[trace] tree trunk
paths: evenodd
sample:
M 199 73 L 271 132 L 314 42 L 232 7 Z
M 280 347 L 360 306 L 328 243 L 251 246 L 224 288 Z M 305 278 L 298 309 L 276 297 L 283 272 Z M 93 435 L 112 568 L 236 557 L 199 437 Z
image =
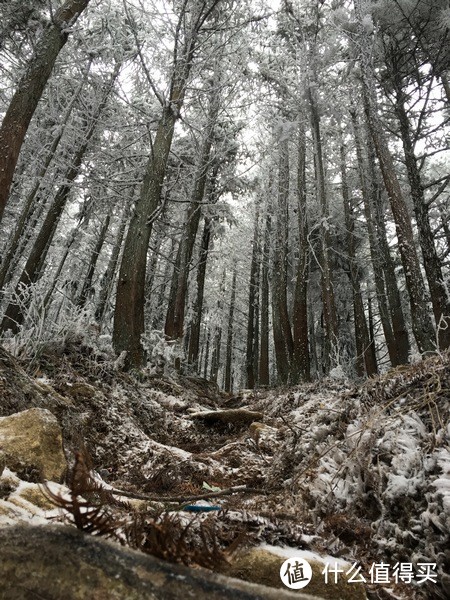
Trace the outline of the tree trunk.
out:
M 391 318 L 393 336 L 394 336 L 396 356 L 396 364 L 405 364 L 409 362 L 410 347 L 409 338 L 396 276 L 394 262 L 392 258 L 388 242 L 385 220 L 385 208 L 382 203 L 381 187 L 378 181 L 378 176 L 376 165 L 375 149 L 371 141 L 370 131 L 367 131 L 368 163 L 369 183 L 370 199 L 373 210 L 373 215 L 380 253 L 381 262 L 385 280 L 387 297 Z
M 449 212 L 441 203 L 438 207 L 438 210 L 440 217 L 441 226 L 444 232 L 445 239 L 447 244 L 447 247 L 450 248 L 450 232 L 449 221 L 450 223 Z
M 266 221 L 264 235 L 264 243 L 262 256 L 261 277 L 261 292 L 260 315 L 260 342 L 259 357 L 258 380 L 259 385 L 268 386 L 270 382 L 269 363 L 269 264 L 270 238 L 271 218 L 268 209 L 266 215 Z
M 188 356 L 188 362 L 195 365 L 197 371 L 202 363 L 198 359 L 200 344 L 200 336 L 203 308 L 205 279 L 209 248 L 211 237 L 212 221 L 210 217 L 205 217 L 204 222 L 204 228 L 200 248 L 198 269 L 197 270 L 197 292 L 193 318 L 191 324 L 191 333 L 189 341 Z M 220 162 L 215 162 L 208 184 L 207 201 L 210 206 L 218 201 L 219 195 L 217 191 L 217 179 L 220 166 Z
M 189 344 L 188 353 L 188 361 L 198 372 L 199 360 L 200 336 L 203 311 L 204 293 L 206 270 L 211 234 L 211 219 L 205 216 L 204 226 L 201 243 L 199 257 L 199 261 L 197 273 L 197 288 L 196 299 L 194 307 L 194 315 L 191 323 Z
M 376 349 L 375 340 L 374 321 L 372 303 L 371 297 L 368 297 L 367 305 L 368 315 L 368 323 L 369 337 L 372 350 L 373 354 L 373 362 L 376 363 Z
M 120 69 L 120 65 L 116 65 L 114 72 L 108 84 L 101 100 L 93 115 L 81 146 L 74 157 L 73 161 L 64 178 L 65 182 L 59 189 L 44 220 L 22 273 L 16 286 L 15 293 L 18 298 L 23 300 L 19 303 L 14 301 L 10 302 L 7 308 L 0 327 L 1 332 L 8 330 L 17 333 L 25 315 L 24 311 L 27 304 L 26 297 L 26 290 L 39 279 L 43 269 L 46 257 L 59 221 L 72 189 L 72 184 L 78 176 L 84 156 L 98 124 L 99 117 L 106 105 L 109 96 Z
M 358 19 L 358 25 L 360 56 L 363 84 L 363 93 L 365 97 L 365 109 L 368 122 L 386 188 L 388 194 L 395 223 L 399 249 L 409 295 L 413 331 L 420 353 L 432 352 L 436 349 L 434 345 L 435 335 L 432 322 L 427 308 L 426 293 L 415 246 L 413 231 L 407 205 L 402 193 L 395 169 L 394 162 L 386 141 L 376 102 L 376 93 L 373 69 L 370 53 L 371 44 L 363 23 L 364 14 L 363 7 L 363 0 L 355 0 L 355 7 Z
M 222 327 L 218 325 L 215 329 L 213 344 L 213 349 L 211 357 L 210 366 L 210 379 L 213 383 L 217 383 L 220 364 L 221 353 L 222 331 Z M 206 364 L 205 368 L 206 370 L 208 359 L 208 353 L 206 356 Z
M 353 126 L 358 165 L 358 170 L 364 205 L 364 211 L 369 240 L 369 244 L 377 299 L 381 322 L 391 364 L 394 366 L 401 364 L 399 345 L 394 335 L 387 299 L 383 267 L 384 262 L 380 247 L 380 241 L 378 233 L 375 227 L 374 207 L 372 205 L 374 186 L 375 184 L 373 180 L 374 175 L 363 156 L 361 135 L 357 119 L 356 111 L 353 107 L 350 111 Z
M 148 162 L 140 194 L 135 206 L 125 241 L 117 285 L 114 319 L 113 342 L 116 353 L 127 352 L 126 363 L 128 367 L 141 365 L 145 359 L 141 342 L 141 336 L 144 331 L 145 280 L 147 252 L 153 221 L 157 212 L 175 125 L 176 115 L 170 106 L 163 108 L 163 115 L 160 121 L 153 146 L 151 156 Z
M 230 302 L 229 310 L 227 331 L 226 354 L 224 381 L 224 389 L 227 393 L 232 391 L 232 377 L 233 355 L 234 327 L 234 318 L 236 295 L 236 290 L 237 272 L 235 268 L 233 272 Z
M 152 304 L 151 310 L 152 314 L 150 322 L 150 327 L 159 331 L 163 330 L 165 318 L 164 313 L 167 303 L 167 298 L 170 293 L 170 287 L 173 277 L 173 271 L 176 259 L 174 258 L 176 247 L 176 240 L 172 236 L 169 250 L 167 253 L 167 259 L 161 262 L 161 266 L 160 270 L 161 276 L 161 281 L 159 284 L 159 291 L 156 295 L 157 297 L 156 302 Z
M 255 338 L 257 326 L 256 325 L 256 307 L 258 300 L 259 278 L 260 267 L 259 230 L 259 204 L 256 203 L 253 241 L 252 248 L 252 256 L 250 272 L 248 307 L 247 332 L 246 357 L 246 387 L 249 389 L 254 389 L 257 381 L 257 372 L 255 372 Z
M 340 165 L 343 201 L 344 207 L 345 221 L 347 233 L 347 242 L 349 261 L 349 275 L 352 287 L 356 352 L 356 371 L 358 376 L 363 376 L 365 372 L 369 376 L 376 374 L 378 370 L 375 359 L 374 345 L 370 338 L 365 315 L 361 289 L 361 273 L 357 262 L 354 232 L 354 219 L 353 208 L 349 192 L 346 169 L 346 163 L 345 148 L 341 141 L 340 152 Z
M 310 381 L 310 364 L 308 322 L 308 307 L 307 298 L 308 294 L 309 260 L 308 227 L 306 198 L 306 139 L 304 130 L 301 126 L 299 133 L 298 158 L 297 184 L 298 204 L 299 244 L 299 256 L 297 266 L 296 282 L 293 311 L 293 342 L 294 346 L 291 369 L 291 380 L 294 385 L 301 380 Z
M 396 102 L 395 109 L 400 125 L 400 130 L 405 157 L 406 165 L 413 203 L 425 271 L 427 277 L 436 325 L 438 326 L 438 337 L 439 347 L 442 351 L 450 346 L 450 301 L 447 296 L 441 265 L 434 243 L 429 217 L 428 207 L 426 202 L 422 183 L 412 140 L 411 127 L 406 111 L 404 94 L 399 74 L 394 74 L 396 94 Z
M 329 212 L 326 191 L 322 144 L 320 128 L 320 118 L 315 98 L 309 86 L 307 91 L 314 150 L 314 159 L 317 201 L 320 207 L 322 224 L 321 229 L 321 280 L 324 324 L 324 372 L 328 372 L 331 365 L 331 357 L 337 348 L 338 340 L 338 325 L 333 286 L 330 253 L 331 243 L 328 222 Z
M 3 255 L 0 270 L 0 289 L 9 281 L 16 262 L 15 258 L 20 254 L 19 247 L 33 213 L 35 201 L 48 168 L 54 157 L 64 132 L 64 127 L 68 122 L 73 109 L 78 99 L 85 84 L 92 60 L 90 61 L 83 78 L 60 121 L 60 132 L 54 139 L 44 159 L 42 166 L 36 176 L 35 183 L 27 196 L 18 221 L 13 234 L 8 242 L 6 250 Z
M 90 258 L 88 268 L 81 292 L 76 303 L 78 307 L 84 307 L 92 290 L 92 282 L 97 262 L 102 248 L 105 241 L 110 222 L 110 215 L 108 214 L 102 226 L 95 246 Z
M 216 315 L 214 327 L 214 332 L 213 347 L 210 364 L 210 380 L 215 383 L 217 383 L 219 367 L 220 366 L 222 331 L 222 325 L 224 310 L 223 300 L 225 295 L 226 287 L 226 271 L 223 271 L 219 296 L 217 302 Z M 208 332 L 210 332 L 209 328 Z
M 285 384 L 289 382 L 291 360 L 293 351 L 293 342 L 287 302 L 287 251 L 288 237 L 287 233 L 288 221 L 289 173 L 289 160 L 287 140 L 281 140 L 279 144 L 279 161 L 278 196 L 276 222 L 276 234 L 273 264 L 272 308 L 273 322 L 273 334 L 278 376 L 281 383 Z
M 445 94 L 447 101 L 448 104 L 450 104 L 450 84 L 447 75 L 444 73 L 440 73 L 439 77 L 440 77 Z
M 213 85 L 210 92 L 210 103 L 203 143 L 195 176 L 193 188 L 183 233 L 180 240 L 173 284 L 167 312 L 165 327 L 165 334 L 169 339 L 177 340 L 182 338 L 184 330 L 185 310 L 187 295 L 189 270 L 201 215 L 201 205 L 203 201 L 208 174 L 211 164 L 211 151 L 214 133 L 219 110 L 219 95 L 217 91 L 217 85 Z
M 127 204 L 123 212 L 111 255 L 105 272 L 102 278 L 98 302 L 95 313 L 96 321 L 101 324 L 104 318 L 109 297 L 117 270 L 118 263 L 126 228 L 128 222 L 130 206 Z
M 45 311 L 50 304 L 56 287 L 60 276 L 70 251 L 76 239 L 79 232 L 79 228 L 81 221 L 79 222 L 72 230 L 65 244 L 64 251 L 60 259 L 58 267 L 56 271 L 53 275 L 52 281 L 50 285 L 46 290 L 45 296 L 42 303 L 43 309 Z
M 10 103 L 0 128 L 0 146 L 2 150 L 0 154 L 0 220 L 1 220 L 8 197 L 21 148 L 29 125 L 54 66 L 57 57 L 67 40 L 69 28 L 73 25 L 89 3 L 89 0 L 67 0 L 64 4 L 55 12 L 50 23 L 45 30 L 37 44 L 34 55 L 29 64 L 26 72 L 18 84 L 17 89 Z
M 202 345 L 199 363 L 200 366 L 203 367 L 203 378 L 208 380 L 209 366 L 209 352 L 210 346 L 211 332 L 209 328 L 207 331 L 205 343 Z M 201 369 L 200 372 L 201 374 Z
M 317 339 L 315 327 L 315 320 L 314 313 L 312 307 L 311 298 L 309 304 L 311 309 L 308 313 L 308 328 L 309 332 L 310 352 L 310 365 L 311 373 L 317 377 L 321 374 L 319 366 L 318 354 L 317 349 Z
M 162 113 L 146 169 L 142 186 L 127 233 L 118 279 L 114 317 L 113 343 L 116 353 L 126 352 L 125 366 L 129 368 L 141 366 L 145 360 L 141 339 L 145 326 L 144 312 L 145 298 L 145 282 L 147 255 L 153 220 L 157 217 L 164 180 L 176 122 L 183 104 L 186 88 L 194 58 L 194 53 L 200 28 L 212 7 L 206 7 L 204 2 L 193 3 L 191 15 L 186 9 L 189 2 L 185 2 L 179 16 L 176 34 L 173 69 L 168 100 L 163 105 Z M 189 20 L 182 45 L 180 40 L 181 32 L 188 16 Z
M 145 296 L 146 300 L 144 310 L 144 315 L 145 329 L 152 329 L 152 325 L 155 317 L 155 309 L 162 306 L 162 304 L 154 302 L 154 298 L 158 297 L 158 286 L 161 291 L 165 288 L 165 285 L 159 286 L 156 282 L 159 269 L 159 264 L 161 257 L 161 249 L 166 238 L 167 233 L 164 227 L 159 227 L 154 236 L 151 246 L 151 255 L 148 262 L 145 286 Z M 164 219 L 167 204 L 164 204 L 161 212 L 161 219 Z M 169 273 L 171 257 L 166 257 L 165 262 Z M 160 296 L 162 301 L 163 295 Z

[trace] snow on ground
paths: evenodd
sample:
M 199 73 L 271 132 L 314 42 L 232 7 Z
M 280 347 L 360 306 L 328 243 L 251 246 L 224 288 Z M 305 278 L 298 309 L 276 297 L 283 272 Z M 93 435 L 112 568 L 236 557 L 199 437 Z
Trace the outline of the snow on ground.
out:
M 90 359 L 87 368 L 50 360 L 40 366 L 39 381 L 70 401 L 61 417 L 68 453 L 82 440 L 92 457 L 93 465 L 110 487 L 159 498 L 164 506 L 171 497 L 192 499 L 191 504 L 221 506 L 225 512 L 203 515 L 184 513 L 182 519 L 213 522 L 220 536 L 244 529 L 252 545 L 268 544 L 287 554 L 301 552 L 363 565 L 366 572 L 373 562 L 395 563 L 436 563 L 439 583 L 372 585 L 381 598 L 445 598 L 449 592 L 450 458 L 449 400 L 445 390 L 450 389 L 450 359 L 446 355 L 373 380 L 359 388 L 337 377 L 287 390 L 246 391 L 232 398 L 218 392 L 211 384 L 195 378 L 157 378 L 141 372 L 138 377 L 119 373 Z M 222 408 L 243 408 L 262 413 L 261 423 L 203 423 L 191 418 L 191 413 Z M 242 484 L 249 490 L 195 502 L 196 498 L 215 488 L 223 490 Z M 46 514 L 36 513 L 32 518 L 46 519 Z M 18 507 L 17 519 L 23 518 Z

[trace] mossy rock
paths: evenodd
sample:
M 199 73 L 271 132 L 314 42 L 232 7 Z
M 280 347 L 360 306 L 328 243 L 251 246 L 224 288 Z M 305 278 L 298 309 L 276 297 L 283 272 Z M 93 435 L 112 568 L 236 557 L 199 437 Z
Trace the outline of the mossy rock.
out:
M 29 485 L 21 488 L 18 497 L 45 511 L 53 510 L 55 509 L 55 505 L 45 494 L 41 488 L 37 485 Z
M 55 416 L 49 410 L 38 408 L 34 408 L 5 417 L 0 418 L 0 458 L 10 470 L 15 472 L 23 479 L 27 480 L 38 481 L 43 478 L 57 482 L 61 481 L 67 466 L 62 443 L 62 432 Z
M 279 555 L 262 548 L 254 548 L 238 554 L 230 565 L 225 566 L 223 572 L 230 576 L 271 587 L 286 589 L 280 577 L 280 569 L 287 557 Z M 333 600 L 366 600 L 365 587 L 360 583 L 348 583 L 344 573 L 341 573 L 337 583 L 333 582 L 334 576 L 325 584 L 323 570 L 326 563 L 322 561 L 307 559 L 312 569 L 312 579 L 302 591 L 313 596 Z M 297 556 L 301 556 L 300 550 Z
M 0 597 L 4 600 L 31 600 L 37 598 L 60 598 L 66 600 L 176 600 L 182 598 L 194 598 L 198 600 L 308 600 L 318 600 L 307 594 L 273 589 L 225 577 L 204 569 L 193 569 L 163 561 L 151 556 L 128 549 L 106 540 L 84 534 L 71 526 L 20 526 L 0 528 Z

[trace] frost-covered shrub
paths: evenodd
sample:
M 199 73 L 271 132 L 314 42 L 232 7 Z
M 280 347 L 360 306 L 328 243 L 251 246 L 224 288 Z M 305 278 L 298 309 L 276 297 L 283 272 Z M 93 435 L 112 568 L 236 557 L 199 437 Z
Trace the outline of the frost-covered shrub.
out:
M 152 330 L 143 334 L 141 338 L 142 344 L 147 355 L 147 359 L 151 368 L 155 373 L 162 374 L 170 374 L 177 360 L 181 360 L 183 356 L 179 343 L 167 339 L 162 331 L 158 330 Z

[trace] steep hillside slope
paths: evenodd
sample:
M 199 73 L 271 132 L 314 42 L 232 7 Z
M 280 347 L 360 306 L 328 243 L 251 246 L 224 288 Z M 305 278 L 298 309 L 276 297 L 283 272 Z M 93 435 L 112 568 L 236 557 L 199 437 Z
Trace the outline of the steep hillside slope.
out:
M 14 360 L 5 350 L 0 350 L 0 414 L 4 416 L 35 406 L 49 409 L 60 422 L 69 463 L 80 450 L 90 463 L 97 485 L 123 491 L 122 497 L 141 498 L 139 510 L 154 519 L 165 510 L 177 515 L 184 528 L 191 522 L 189 544 L 202 544 L 202 524 L 206 523 L 218 545 L 225 550 L 238 535 L 245 536 L 245 544 L 280 552 L 279 547 L 323 555 L 331 562 L 344 559 L 364 576 L 368 598 L 449 598 L 450 461 L 449 442 L 450 359 L 448 354 L 391 372 L 360 387 L 341 380 L 327 380 L 286 390 L 246 391 L 231 398 L 206 381 L 188 377 L 154 377 L 145 371 L 125 373 L 108 357 L 76 342 L 56 349 L 50 347 L 33 363 Z M 126 520 L 134 518 L 129 507 L 112 502 L 114 494 L 101 500 L 111 514 Z M 216 565 L 218 569 L 250 579 L 257 576 L 241 569 Z M 382 577 L 381 564 L 390 565 L 388 579 Z M 349 599 L 356 587 L 346 583 Z M 282 585 L 277 574 L 272 585 Z

